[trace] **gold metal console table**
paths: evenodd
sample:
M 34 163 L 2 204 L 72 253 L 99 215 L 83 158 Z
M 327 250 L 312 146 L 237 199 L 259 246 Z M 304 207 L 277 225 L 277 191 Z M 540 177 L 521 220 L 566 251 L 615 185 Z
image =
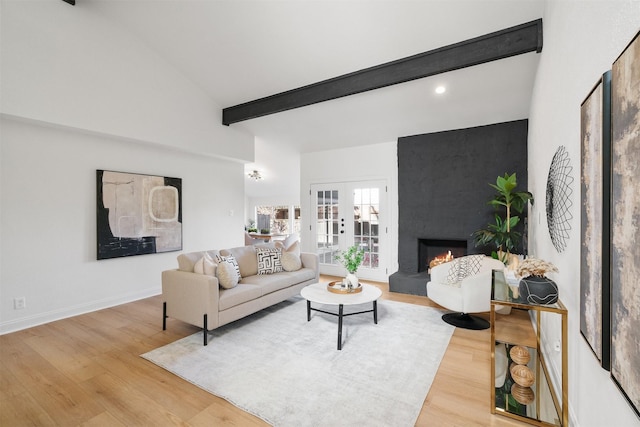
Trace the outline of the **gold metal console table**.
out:
M 492 350 L 491 387 L 491 412 L 539 426 L 568 426 L 568 369 L 567 346 L 567 309 L 559 299 L 555 304 L 543 305 L 532 304 L 517 298 L 517 287 L 510 287 L 502 271 L 495 270 L 493 274 L 493 280 L 490 317 Z M 542 312 L 554 313 L 561 317 L 562 330 L 559 349 L 554 346 L 554 351 L 562 351 L 561 394 L 557 393 L 551 380 L 549 368 L 542 350 L 541 333 L 541 324 Z M 509 306 L 512 312 L 508 315 L 496 314 L 496 309 L 500 311 Z M 523 371 L 529 376 L 528 381 L 522 379 L 518 374 Z M 535 319 L 535 329 L 531 319 L 531 313 Z M 513 365 L 523 365 L 527 367 L 518 366 L 512 372 Z M 525 385 L 533 380 L 529 388 Z M 524 387 L 516 382 L 525 383 Z M 517 354 L 523 355 L 521 360 Z

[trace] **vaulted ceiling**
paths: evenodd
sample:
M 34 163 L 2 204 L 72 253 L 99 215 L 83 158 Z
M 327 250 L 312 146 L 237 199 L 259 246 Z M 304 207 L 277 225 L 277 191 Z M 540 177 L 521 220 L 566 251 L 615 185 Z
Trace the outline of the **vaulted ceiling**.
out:
M 76 7 L 92 7 L 139 37 L 210 96 L 221 121 L 222 109 L 352 72 L 428 51 L 541 18 L 544 10 L 544 0 L 182 0 L 139 0 L 133 1 L 79 0 Z M 254 134 L 258 140 L 302 153 L 345 147 L 395 141 L 397 137 L 527 118 L 539 55 L 534 52 L 504 59 L 233 124 Z M 447 91 L 439 96 L 433 90 L 441 84 Z

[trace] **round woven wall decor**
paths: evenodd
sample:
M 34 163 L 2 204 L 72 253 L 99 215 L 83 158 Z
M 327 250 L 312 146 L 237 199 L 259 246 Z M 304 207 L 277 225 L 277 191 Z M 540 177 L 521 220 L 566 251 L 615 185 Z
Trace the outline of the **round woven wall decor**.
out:
M 554 246 L 558 252 L 562 252 L 566 247 L 566 242 L 569 237 L 569 231 L 571 230 L 570 221 L 573 217 L 570 211 L 572 205 L 571 196 L 573 191 L 571 185 L 574 179 L 571 175 L 572 169 L 569 156 L 564 146 L 560 146 L 555 153 L 550 166 L 547 183 L 546 194 L 546 208 L 548 227 L 551 239 Z

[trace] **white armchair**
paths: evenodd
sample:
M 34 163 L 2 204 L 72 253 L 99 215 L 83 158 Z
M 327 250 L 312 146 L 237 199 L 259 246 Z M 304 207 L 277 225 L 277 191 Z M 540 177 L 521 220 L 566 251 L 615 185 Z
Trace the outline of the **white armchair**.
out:
M 431 280 L 427 284 L 427 296 L 437 304 L 456 313 L 448 313 L 442 316 L 443 320 L 452 325 L 468 329 L 487 329 L 490 325 L 486 320 L 469 314 L 490 311 L 492 270 L 504 270 L 504 264 L 500 261 L 484 255 L 470 255 L 461 258 L 457 258 L 452 261 L 433 267 L 430 273 Z

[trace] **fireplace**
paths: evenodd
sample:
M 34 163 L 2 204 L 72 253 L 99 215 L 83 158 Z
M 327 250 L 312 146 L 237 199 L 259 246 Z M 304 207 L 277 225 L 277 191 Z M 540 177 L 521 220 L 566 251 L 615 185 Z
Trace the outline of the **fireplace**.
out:
M 495 182 L 496 176 L 516 172 L 519 183 L 523 188 L 527 188 L 527 146 L 528 124 L 527 119 L 509 122 L 398 138 L 397 148 L 398 168 L 398 270 L 389 277 L 389 291 L 420 295 L 426 295 L 426 284 L 429 280 L 427 259 L 452 251 L 454 257 L 491 251 L 486 247 L 474 247 L 472 234 L 494 220 L 493 208 L 486 202 L 493 197 L 494 190 L 487 184 Z
M 441 239 L 428 239 L 418 238 L 418 272 L 427 272 L 429 268 L 429 263 L 437 257 L 446 256 L 450 252 L 453 259 L 467 255 L 467 240 L 453 240 L 449 239 L 445 240 Z

